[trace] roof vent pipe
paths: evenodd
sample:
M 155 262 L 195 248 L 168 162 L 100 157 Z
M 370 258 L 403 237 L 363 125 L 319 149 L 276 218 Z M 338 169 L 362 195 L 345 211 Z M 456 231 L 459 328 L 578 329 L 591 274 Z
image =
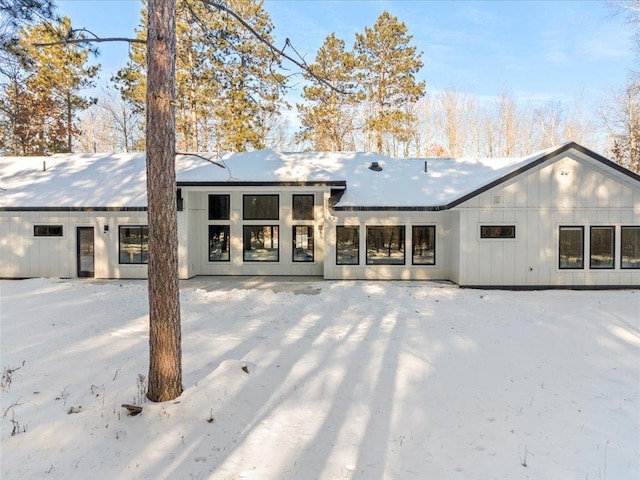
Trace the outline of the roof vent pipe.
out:
M 427 173 L 428 171 L 428 163 L 426 160 L 424 163 L 424 172 Z
M 380 172 L 378 171 L 382 171 L 382 168 L 377 161 L 372 161 L 370 166 L 368 168 L 373 171 Z
M 43 172 L 46 172 L 46 161 L 43 161 Z

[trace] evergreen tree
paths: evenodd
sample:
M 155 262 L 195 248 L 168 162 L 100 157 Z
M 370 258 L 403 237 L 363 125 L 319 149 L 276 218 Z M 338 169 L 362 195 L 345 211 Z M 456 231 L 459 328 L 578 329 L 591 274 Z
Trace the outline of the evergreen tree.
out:
M 176 15 L 176 124 L 178 150 L 192 151 L 216 148 L 237 151 L 263 147 L 271 120 L 283 104 L 284 76 L 273 70 L 281 62 L 272 55 L 268 47 L 259 41 L 234 19 L 202 2 L 178 0 Z M 115 79 L 124 97 L 139 107 L 144 108 L 144 92 L 146 87 L 145 58 L 144 47 L 133 46 L 129 65 L 121 70 Z M 228 4 L 265 39 L 271 40 L 272 23 L 261 2 L 254 0 L 233 0 Z M 146 27 L 143 23 L 143 29 L 138 32 L 138 38 L 146 38 Z
M 297 136 L 298 140 L 310 142 L 314 150 L 341 151 L 353 147 L 353 126 L 355 107 L 361 96 L 356 93 L 355 60 L 352 52 L 345 51 L 345 42 L 333 33 L 327 37 L 317 53 L 314 64 L 310 65 L 310 70 L 318 77 L 325 79 L 333 88 L 317 82 L 308 85 L 303 88 L 303 97 L 309 104 L 297 104 L 303 129 Z M 305 72 L 304 77 L 308 80 L 313 80 L 312 76 Z
M 3 72 L 8 80 L 3 86 L 2 113 L 6 116 L 2 125 L 9 128 L 5 136 L 9 137 L 12 152 L 16 154 L 35 155 L 71 151 L 74 137 L 80 133 L 77 114 L 92 104 L 96 100 L 80 95 L 83 89 L 93 86 L 93 79 L 97 74 L 100 67 L 87 65 L 89 52 L 74 45 L 61 45 L 44 48 L 35 47 L 34 44 L 57 41 L 65 37 L 71 26 L 70 20 L 65 17 L 55 24 L 44 22 L 20 30 L 17 44 L 6 50 L 14 55 L 13 70 Z
M 402 141 L 412 137 L 414 133 L 408 131 L 409 126 L 415 124 L 414 113 L 407 106 L 416 102 L 424 95 L 425 83 L 416 81 L 415 75 L 423 65 L 420 59 L 421 55 L 414 46 L 409 45 L 412 38 L 405 24 L 385 11 L 380 15 L 373 28 L 365 27 L 365 34 L 356 34 L 355 50 L 360 71 L 360 78 L 366 99 L 371 104 L 372 113 L 365 121 L 365 129 L 375 137 L 375 150 L 386 154 L 384 138 L 389 135 Z

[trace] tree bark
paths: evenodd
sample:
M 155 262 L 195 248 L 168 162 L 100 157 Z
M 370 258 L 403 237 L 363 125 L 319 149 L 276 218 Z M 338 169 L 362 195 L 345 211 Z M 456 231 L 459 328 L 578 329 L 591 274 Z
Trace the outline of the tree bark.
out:
M 181 335 L 179 293 L 175 161 L 175 118 L 174 95 L 175 71 L 175 0 L 148 0 L 148 31 L 147 54 L 148 63 L 147 106 L 147 177 L 149 244 L 148 283 L 150 334 L 150 358 L 147 396 L 150 400 L 158 402 L 176 399 L 182 392 Z

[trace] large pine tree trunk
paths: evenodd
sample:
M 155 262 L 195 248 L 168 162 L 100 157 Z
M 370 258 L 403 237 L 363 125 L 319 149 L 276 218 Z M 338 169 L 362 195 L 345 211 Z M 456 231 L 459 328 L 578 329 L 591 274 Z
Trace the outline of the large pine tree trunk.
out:
M 175 164 L 175 116 L 174 101 L 175 55 L 175 0 L 148 0 L 148 30 L 147 53 L 148 64 L 147 103 L 147 176 L 149 243 L 148 288 L 150 311 L 150 360 L 147 397 L 153 401 L 167 401 L 178 397 L 182 393 L 181 334 L 178 271 L 177 227 Z

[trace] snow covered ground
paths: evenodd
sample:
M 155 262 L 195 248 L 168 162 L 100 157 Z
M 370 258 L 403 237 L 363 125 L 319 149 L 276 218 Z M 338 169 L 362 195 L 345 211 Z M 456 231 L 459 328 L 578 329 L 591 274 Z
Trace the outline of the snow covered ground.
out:
M 466 290 L 451 286 L 414 282 L 316 282 L 297 293 L 267 289 L 206 289 L 206 282 L 182 283 L 184 392 L 178 400 L 157 405 L 144 401 L 139 379 L 148 369 L 146 282 L 142 281 L 86 281 L 36 279 L 0 282 L 2 398 L 2 479 L 502 479 L 637 480 L 640 476 L 640 291 L 553 291 L 521 292 Z M 143 413 L 130 417 L 121 404 L 142 402 Z

